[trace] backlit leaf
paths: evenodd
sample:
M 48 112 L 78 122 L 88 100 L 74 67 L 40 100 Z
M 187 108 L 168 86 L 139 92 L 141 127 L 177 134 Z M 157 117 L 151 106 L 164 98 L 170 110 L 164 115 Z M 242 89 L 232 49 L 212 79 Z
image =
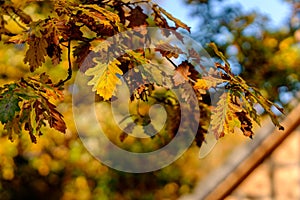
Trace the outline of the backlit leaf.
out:
M 203 79 L 197 79 L 197 81 L 194 86 L 195 89 L 202 89 L 207 90 L 211 88 L 215 88 L 217 85 L 225 82 L 226 81 L 222 79 L 209 76 L 205 77 L 201 78 Z
M 96 58 L 94 61 L 97 65 L 93 68 L 88 69 L 85 73 L 86 75 L 91 76 L 95 76 L 88 83 L 88 85 L 93 85 L 93 91 L 95 91 L 106 100 L 108 100 L 113 96 L 116 85 L 116 84 L 120 84 L 120 80 L 118 76 L 116 75 L 122 75 L 123 73 L 118 66 L 118 65 L 122 64 L 116 59 L 115 59 L 107 64 L 99 62 Z
M 50 127 L 55 129 L 63 133 L 65 133 L 67 128 L 65 122 L 64 122 L 62 114 L 60 113 L 56 110 L 56 106 L 48 101 L 46 101 L 46 104 L 44 104 L 47 109 L 48 107 L 47 113 L 49 114 L 50 118 L 48 120 Z M 46 106 L 47 104 L 47 107 Z
M 26 42 L 28 38 L 28 34 L 27 33 L 23 33 L 21 34 L 20 34 L 13 36 L 9 38 L 8 43 L 21 44 L 25 43 Z
M 111 11 L 110 11 L 95 4 L 91 4 L 93 5 L 82 5 L 83 8 L 91 8 L 97 11 L 107 19 L 112 22 L 119 23 L 120 21 L 120 20 L 119 16 Z
M 223 93 L 220 97 L 216 107 L 212 110 L 211 121 L 210 127 L 208 131 L 208 133 L 213 134 L 215 135 L 216 139 L 218 139 L 226 135 L 226 134 L 233 133 L 235 128 L 241 128 L 241 123 L 236 115 L 236 113 L 242 111 L 242 108 L 236 105 L 231 102 L 231 95 L 228 93 Z
M 94 52 L 98 52 L 105 51 L 106 52 L 110 46 L 112 42 L 109 41 L 104 39 L 95 39 L 97 40 L 92 40 L 94 41 L 90 42 L 91 47 L 90 45 L 90 50 L 93 50 Z
M 253 126 L 252 128 L 252 123 L 251 119 L 247 116 L 246 112 L 243 111 L 241 112 L 236 113 L 241 124 L 240 128 L 245 136 L 246 136 L 252 139 L 254 134 L 252 130 Z

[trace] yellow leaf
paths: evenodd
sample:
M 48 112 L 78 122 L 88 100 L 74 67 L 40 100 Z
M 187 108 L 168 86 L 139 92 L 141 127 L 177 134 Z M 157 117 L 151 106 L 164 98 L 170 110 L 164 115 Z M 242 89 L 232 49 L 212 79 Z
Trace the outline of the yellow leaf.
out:
M 95 21 L 104 25 L 105 26 L 110 26 L 114 25 L 119 28 L 118 29 L 119 31 L 122 29 L 119 16 L 113 12 L 101 7 L 97 5 L 81 5 L 80 7 L 83 12 L 94 19 Z
M 136 60 L 136 62 L 137 62 L 141 65 L 150 63 L 148 62 L 150 61 L 146 58 L 145 57 L 142 53 L 136 52 L 132 50 L 126 50 L 125 52 Z
M 226 114 L 225 124 L 224 125 L 224 133 L 225 135 L 230 133 L 234 133 L 234 129 L 235 127 L 239 128 L 241 127 L 241 123 L 238 118 L 235 114 L 234 110 L 231 109 L 233 104 L 229 102 L 228 107 L 229 108 Z
M 197 79 L 197 81 L 194 86 L 195 89 L 200 89 L 207 90 L 209 88 L 206 80 L 202 79 Z
M 36 114 L 35 109 L 33 105 L 33 103 L 31 104 L 30 119 L 30 124 L 33 132 L 32 132 L 34 136 L 36 133 L 37 125 L 36 118 Z
M 210 88 L 215 87 L 219 84 L 226 82 L 225 80 L 209 76 L 208 77 L 204 77 L 201 79 L 197 79 L 197 81 L 194 86 L 194 89 L 201 89 L 206 90 Z
M 225 93 L 220 96 L 220 97 L 216 107 L 212 110 L 211 122 L 210 125 L 211 125 L 209 131 L 208 129 L 208 133 L 213 133 L 217 139 L 224 136 L 224 131 L 223 133 L 226 116 L 226 113 L 228 108 L 228 104 L 227 102 L 228 98 L 228 94 L 226 93 Z
M 217 140 L 218 139 L 226 134 L 233 133 L 235 128 L 235 127 L 240 128 L 241 128 L 241 123 L 236 115 L 236 112 L 239 112 L 243 109 L 237 105 L 236 105 L 231 102 L 231 98 L 230 93 L 223 93 L 220 97 L 216 107 L 212 110 L 212 114 L 210 127 L 208 131 L 208 133 L 214 134 Z
M 123 74 L 122 70 L 117 66 L 121 64 L 117 59 L 115 59 L 107 64 L 99 62 L 97 59 L 94 59 L 94 62 L 98 64 L 93 68 L 88 69 L 85 73 L 88 76 L 94 76 L 93 79 L 88 82 L 88 85 L 93 85 L 93 89 L 92 90 L 97 92 L 97 94 L 98 94 L 104 98 L 104 100 L 108 100 L 113 96 L 116 85 L 121 83 L 119 77 L 118 79 L 117 74 L 121 75 Z

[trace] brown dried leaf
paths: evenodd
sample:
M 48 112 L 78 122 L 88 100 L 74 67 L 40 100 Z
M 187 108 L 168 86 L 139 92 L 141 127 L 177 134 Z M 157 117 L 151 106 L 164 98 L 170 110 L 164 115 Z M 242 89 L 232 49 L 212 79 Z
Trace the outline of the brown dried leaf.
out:
M 252 123 L 248 116 L 247 117 L 246 112 L 242 111 L 243 112 L 236 112 L 236 116 L 237 115 L 239 120 L 241 124 L 240 130 L 241 129 L 244 135 L 252 139 L 254 134 L 252 130 L 253 126 L 252 128 Z
M 137 8 L 132 9 L 129 13 L 130 15 L 125 18 L 129 21 L 129 23 L 128 27 L 132 28 L 137 26 L 148 25 L 147 21 L 145 20 L 149 17 L 147 15 L 143 13 L 143 9 L 139 6 L 135 7 Z
M 33 72 L 45 62 L 45 56 L 47 55 L 47 51 L 46 50 L 48 46 L 47 40 L 43 37 L 40 38 L 33 35 L 28 42 L 29 46 L 29 48 L 26 53 L 24 60 L 25 63 L 29 63 L 30 67 L 30 71 Z
M 49 121 L 48 119 L 50 127 L 55 129 L 63 133 L 65 133 L 67 128 L 65 123 L 63 119 L 63 115 L 56 110 L 56 106 L 48 101 L 46 101 L 47 105 L 49 109 L 48 111 L 50 116 Z
M 189 70 L 189 66 L 185 63 L 187 62 L 183 62 L 175 69 L 175 73 L 173 77 L 173 78 L 175 85 L 176 86 L 177 86 L 189 80 L 189 77 L 187 76 L 191 75 L 190 71 Z

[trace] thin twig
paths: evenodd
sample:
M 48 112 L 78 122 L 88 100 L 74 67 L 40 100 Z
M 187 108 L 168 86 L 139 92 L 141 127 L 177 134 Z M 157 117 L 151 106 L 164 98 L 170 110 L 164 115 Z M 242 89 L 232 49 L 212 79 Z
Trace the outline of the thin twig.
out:
M 7 13 L 12 20 L 21 28 L 25 31 L 28 31 L 28 29 L 19 23 L 8 11 Z
M 21 80 L 21 82 L 26 84 L 26 85 L 30 87 L 35 91 L 37 91 L 45 93 L 46 91 L 46 90 L 39 88 L 36 87 L 32 84 L 28 82 L 22 77 Z M 37 80 L 33 79 L 31 80 L 35 80 L 35 81 Z
M 170 59 L 171 58 L 165 57 L 175 68 L 175 70 L 178 66 Z
M 62 80 L 54 86 L 58 87 L 64 85 L 64 83 L 71 79 L 72 77 L 72 71 L 71 56 L 71 39 L 69 39 L 68 44 L 68 66 L 69 64 L 68 69 L 68 75 L 66 79 L 64 80 Z

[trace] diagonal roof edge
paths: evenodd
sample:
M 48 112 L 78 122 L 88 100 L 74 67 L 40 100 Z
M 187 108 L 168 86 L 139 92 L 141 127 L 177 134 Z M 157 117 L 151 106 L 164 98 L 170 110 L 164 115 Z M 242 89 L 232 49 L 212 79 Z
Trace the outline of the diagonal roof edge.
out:
M 190 200 L 201 199 L 212 200 L 223 199 L 227 196 L 258 166 L 263 162 L 263 160 L 270 156 L 273 151 L 300 125 L 300 102 L 289 114 L 282 123 L 285 129 L 284 131 L 278 131 L 271 122 L 268 122 L 261 128 L 257 131 L 256 138 L 253 142 L 248 143 L 242 147 L 236 149 L 221 167 L 211 173 L 202 181 L 196 186 L 193 194 L 187 195 L 182 197 L 181 200 Z

